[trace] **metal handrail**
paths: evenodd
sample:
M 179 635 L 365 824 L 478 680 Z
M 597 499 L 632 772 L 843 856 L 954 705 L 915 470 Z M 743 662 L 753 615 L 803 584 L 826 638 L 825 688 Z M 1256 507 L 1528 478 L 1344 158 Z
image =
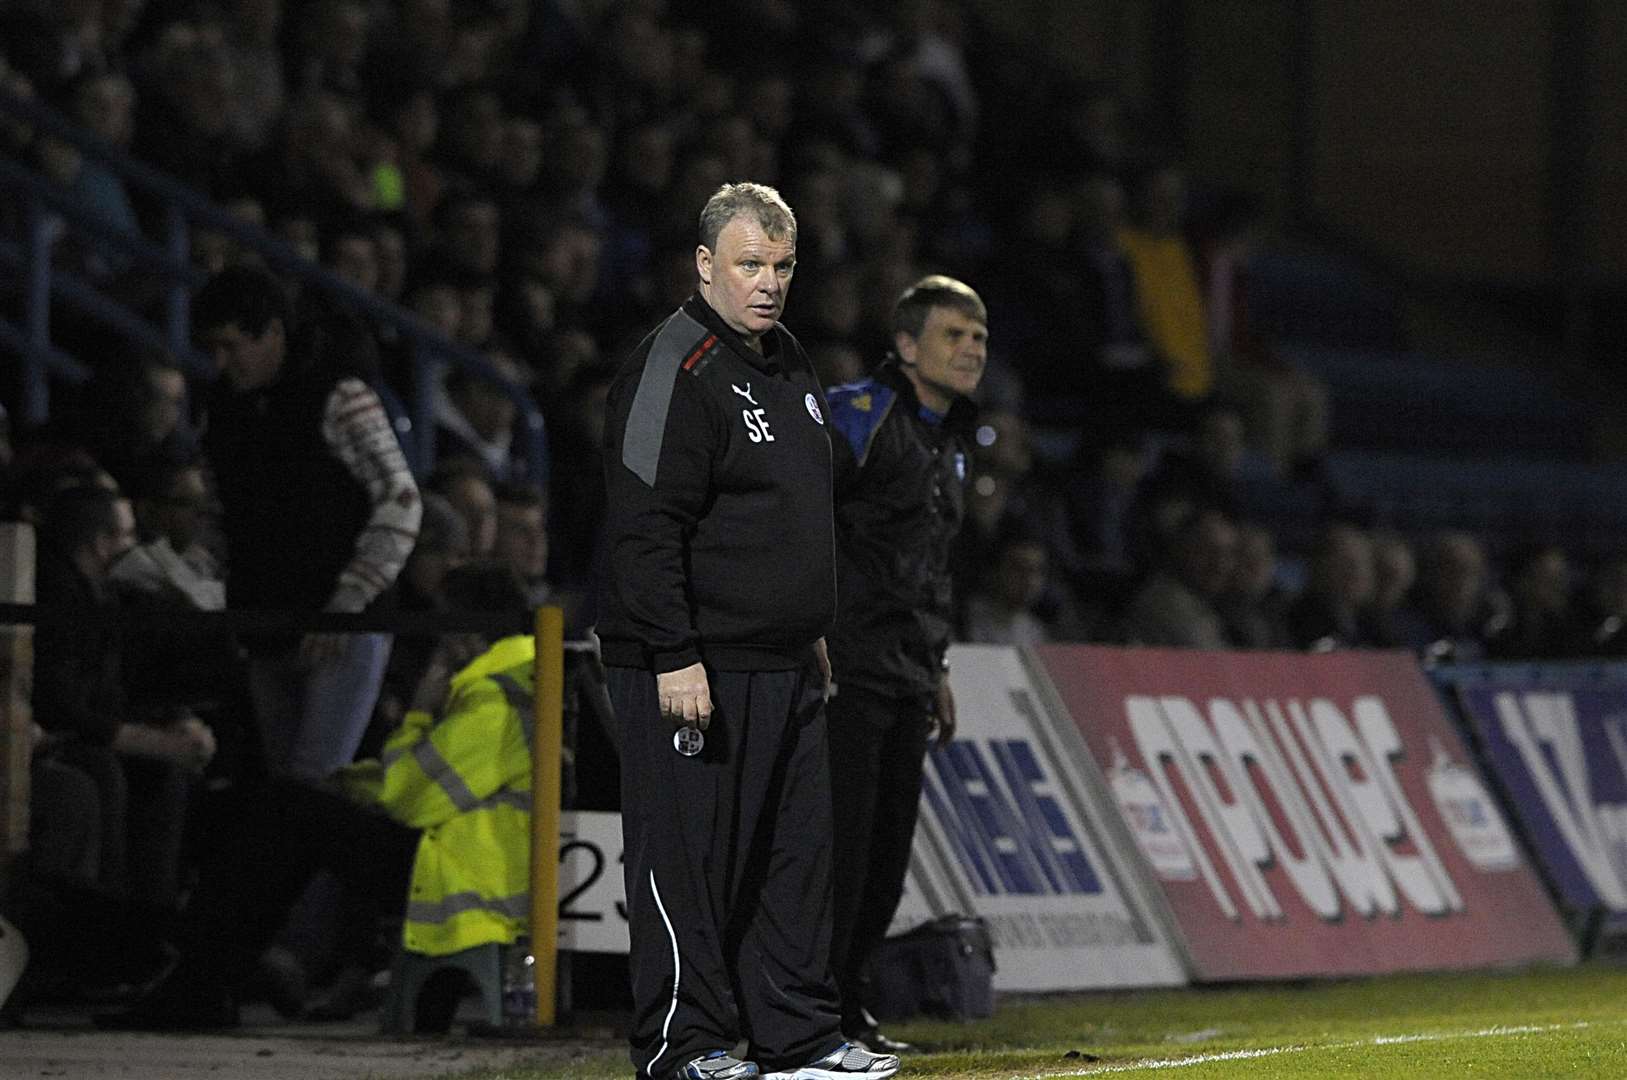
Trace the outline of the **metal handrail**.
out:
M 379 298 L 305 258 L 286 243 L 261 228 L 234 217 L 191 188 L 72 123 L 57 110 L 0 86 L 0 113 L 6 113 L 73 146 L 116 172 L 122 179 L 159 197 L 168 212 L 164 243 L 122 233 L 55 185 L 14 163 L 0 158 L 0 175 L 8 185 L 23 190 L 31 221 L 45 204 L 83 230 L 123 248 L 167 282 L 162 338 L 179 360 L 194 360 L 189 323 L 190 296 L 198 274 L 186 261 L 189 228 L 196 226 L 219 232 L 259 254 L 270 267 L 289 273 L 373 322 L 396 329 L 411 346 L 414 386 L 411 408 L 412 437 L 402 448 L 420 476 L 432 467 L 434 454 L 434 412 L 442 367 L 451 363 L 500 388 L 515 404 L 524 425 L 522 435 L 529 473 L 537 483 L 545 483 L 549 464 L 544 419 L 524 386 L 510 380 L 477 350 L 451 340 L 410 311 Z M 49 330 L 49 296 L 56 291 L 73 304 L 82 281 L 73 282 L 65 291 L 50 264 L 43 230 L 31 228 L 24 251 L 25 327 L 15 327 L 0 319 L 0 340 L 22 341 L 27 381 L 24 422 L 42 424 L 48 413 L 48 371 L 74 378 L 83 371 L 62 364 L 63 353 L 51 346 Z

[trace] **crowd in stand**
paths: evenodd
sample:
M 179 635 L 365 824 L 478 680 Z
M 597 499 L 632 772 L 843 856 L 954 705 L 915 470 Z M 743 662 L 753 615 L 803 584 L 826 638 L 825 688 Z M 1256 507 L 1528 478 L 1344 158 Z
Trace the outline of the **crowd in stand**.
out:
M 361 375 L 388 405 L 435 393 L 436 468 L 424 478 L 419 537 L 393 588 L 401 608 L 435 610 L 448 569 L 471 559 L 507 563 L 535 602 L 565 602 L 578 629 L 590 625 L 604 503 L 601 449 L 605 393 L 631 330 L 654 324 L 692 291 L 698 207 L 724 180 L 751 179 L 779 186 L 799 218 L 797 295 L 789 320 L 830 385 L 854 379 L 885 354 L 892 301 L 924 272 L 944 271 L 975 285 L 989 302 L 991 362 L 970 478 L 969 520 L 954 556 L 964 639 L 991 642 L 1086 640 L 1202 648 L 1407 648 L 1431 659 L 1621 655 L 1627 642 L 1627 555 L 1582 573 L 1548 537 L 1494 547 L 1513 552 L 1494 567 L 1483 539 L 1463 532 L 1407 537 L 1329 494 L 1323 526 L 1308 550 L 1281 552 L 1271 522 L 1243 518 L 1237 487 L 1244 464 L 1315 482 L 1328 443 L 1327 392 L 1258 334 L 1250 315 L 1249 256 L 1260 218 L 1246 197 L 1190 184 L 1177 155 L 1110 85 L 1051 75 L 1004 51 L 958 0 L 709 2 L 694 0 L 22 0 L 0 12 L 0 83 L 57 107 L 93 134 L 174 176 L 363 290 L 405 307 L 530 390 L 548 425 L 551 474 L 532 476 L 513 400 L 478 377 L 455 369 L 438 389 L 415 386 L 410 352 L 398 337 L 317 294 L 296 296 L 290 336 Z M 2 439 L 8 512 L 40 525 L 40 602 L 221 609 L 215 465 L 202 451 L 209 389 L 175 358 L 137 353 L 110 331 L 62 309 L 56 337 L 94 371 L 87 388 L 59 388 L 49 425 Z M 193 777 L 223 775 L 247 757 L 245 672 L 233 649 L 193 635 L 120 642 L 41 634 L 35 691 L 42 752 L 35 767 L 35 846 L 52 870 L 158 906 L 178 902 L 184 812 Z M 98 160 L 0 114 L 0 147 L 75 193 L 110 229 L 161 237 L 164 215 Z M 54 220 L 53 261 L 139 309 L 159 303 L 151 278 L 71 221 Z M 399 721 L 434 643 L 398 639 L 367 746 Z M 129 815 L 93 830 L 67 813 L 83 783 L 118 789 Z M 228 236 L 194 230 L 189 257 L 206 274 L 258 260 Z M 24 206 L 0 192 L 0 232 L 21 236 Z

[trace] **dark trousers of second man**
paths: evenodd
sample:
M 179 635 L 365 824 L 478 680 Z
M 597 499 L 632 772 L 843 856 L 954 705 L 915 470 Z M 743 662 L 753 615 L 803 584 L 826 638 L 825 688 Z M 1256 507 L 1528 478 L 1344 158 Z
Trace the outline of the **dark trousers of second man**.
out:
M 623 823 L 633 999 L 632 1056 L 641 1076 L 665 1078 L 681 1065 L 714 1050 L 730 1050 L 743 1035 L 750 1043 L 750 1056 L 766 1069 L 795 1067 L 824 1056 L 842 1043 L 835 988 L 829 973 L 831 910 L 831 810 L 824 715 L 816 674 L 800 671 L 708 672 L 714 709 L 701 753 L 687 758 L 673 747 L 674 724 L 659 714 L 655 675 L 645 670 L 611 667 L 607 678 L 622 737 Z
M 841 995 L 844 1027 L 852 1035 L 860 1028 L 859 1009 L 868 1004 L 865 965 L 884 938 L 902 895 L 921 795 L 923 764 L 931 725 L 929 696 L 894 697 L 843 684 L 829 705 L 829 735 L 836 845 L 833 881 L 835 901 L 831 964 Z

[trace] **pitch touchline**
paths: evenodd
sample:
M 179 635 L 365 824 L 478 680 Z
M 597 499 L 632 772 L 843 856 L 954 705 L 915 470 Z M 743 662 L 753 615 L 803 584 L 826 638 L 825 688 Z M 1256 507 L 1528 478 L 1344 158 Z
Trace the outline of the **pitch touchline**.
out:
M 1149 1070 L 1166 1070 L 1210 1063 L 1250 1059 L 1317 1050 L 1340 1050 L 1405 1043 L 1445 1041 L 1583 1029 L 1594 1025 L 1590 1022 L 1576 1022 L 1567 1024 L 1529 1025 L 1501 1025 L 1469 1031 L 1380 1036 L 1340 1043 L 1314 1044 L 1293 1044 L 1281 1047 L 1247 1050 L 1239 1050 L 1098 1066 L 1067 1072 L 1055 1072 L 1016 1077 L 1011 1080 L 1054 1080 L 1058 1078 L 1081 1077 Z

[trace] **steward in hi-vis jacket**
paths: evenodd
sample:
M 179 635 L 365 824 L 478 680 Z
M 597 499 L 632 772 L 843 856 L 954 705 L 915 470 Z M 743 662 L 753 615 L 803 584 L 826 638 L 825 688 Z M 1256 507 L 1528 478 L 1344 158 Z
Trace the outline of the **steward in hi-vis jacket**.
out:
M 535 642 L 527 635 L 500 639 L 451 678 L 446 703 L 439 713 L 411 710 L 385 743 L 380 761 L 359 763 L 346 772 L 347 785 L 358 800 L 375 802 L 398 823 L 422 831 L 413 865 L 403 928 L 404 947 L 425 955 L 445 955 L 486 943 L 508 944 L 528 932 L 529 917 L 532 744 Z

